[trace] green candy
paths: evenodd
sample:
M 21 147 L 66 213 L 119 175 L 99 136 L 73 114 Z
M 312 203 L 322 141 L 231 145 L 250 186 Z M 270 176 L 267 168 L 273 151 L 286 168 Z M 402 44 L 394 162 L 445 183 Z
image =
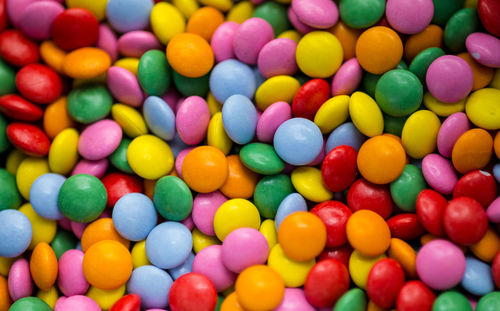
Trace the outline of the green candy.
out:
M 272 175 L 280 173 L 285 167 L 284 163 L 278 156 L 276 152 L 272 146 L 267 144 L 261 143 L 251 143 L 243 147 L 240 152 L 240 158 L 242 162 L 246 167 L 255 172 L 260 174 L 267 175 Z
M 367 303 L 366 297 L 364 293 L 361 289 L 357 288 L 353 288 L 340 297 L 334 306 L 333 311 L 365 311 Z
M 220 311 L 221 306 L 224 300 L 224 298 L 223 297 L 218 295 L 217 298 L 217 303 L 215 308 L 214 311 Z
M 376 100 L 382 111 L 391 116 L 398 117 L 407 116 L 417 110 L 421 103 L 423 98 L 423 87 L 416 75 L 409 71 L 400 69 L 394 69 L 383 74 L 376 84 L 375 95 Z
M 68 96 L 67 101 L 67 109 L 72 118 L 81 123 L 88 124 L 105 118 L 110 112 L 113 100 L 111 95 L 105 86 L 96 84 L 92 84 L 90 85 L 83 85 L 71 91 Z
M 15 81 L 16 75 L 16 71 L 10 66 L 0 58 L 0 96 L 6 95 L 7 94 L 14 93 L 16 90 L 16 85 Z
M 447 291 L 440 294 L 434 302 L 432 311 L 471 311 L 473 310 L 469 302 L 466 297 L 458 292 L 454 291 Z
M 412 61 L 410 65 L 409 70 L 413 73 L 418 77 L 422 84 L 426 84 L 426 75 L 428 68 L 433 61 L 440 57 L 445 55 L 445 52 L 440 48 L 436 47 L 432 47 L 424 50 L 417 55 Z
M 500 304 L 500 292 L 498 291 L 494 291 L 484 296 L 479 300 L 475 310 L 478 311 L 498 311 Z
M 406 64 L 404 60 L 401 60 L 398 64 L 395 69 L 409 70 L 408 65 Z
M 395 135 L 399 137 L 401 136 L 402 130 L 406 121 L 407 117 L 396 117 L 385 114 L 383 114 L 384 122 L 384 133 L 387 133 Z
M 205 75 L 198 78 L 189 78 L 181 75 L 174 71 L 173 72 L 173 78 L 174 84 L 180 93 L 187 97 L 190 96 L 197 96 L 204 97 L 208 94 L 209 88 L 209 84 L 210 72 Z
M 362 82 L 364 88 L 368 95 L 372 96 L 373 98 L 375 95 L 376 87 L 377 83 L 381 76 L 382 75 L 378 75 L 367 72 L 364 72 Z
M 353 28 L 367 28 L 377 23 L 383 15 L 385 11 L 385 0 L 341 0 L 339 7 L 340 17 L 343 22 L 347 25 Z
M 411 164 L 407 164 L 404 169 L 400 176 L 394 181 L 390 185 L 390 189 L 391 195 L 394 201 L 398 207 L 405 211 L 410 212 L 414 212 L 416 209 L 415 205 L 417 197 L 421 191 L 427 188 L 425 180 L 422 173 L 421 169 L 416 166 Z
M 167 60 L 165 53 L 158 50 L 150 50 L 143 54 L 140 60 L 138 68 L 138 79 L 141 86 L 149 96 L 160 96 L 166 93 L 171 83 L 172 70 Z
M 119 170 L 123 172 L 131 174 L 134 173 L 129 164 L 127 158 L 127 151 L 128 147 L 131 142 L 130 138 L 124 137 L 123 137 L 119 145 L 115 151 L 109 156 L 109 159 L 112 165 Z
M 9 311 L 52 311 L 52 310 L 48 304 L 41 299 L 36 297 L 27 297 L 17 300 L 9 309 Z
M 281 174 L 279 175 L 266 176 L 259 181 L 255 189 L 254 196 L 254 202 L 259 211 L 260 215 L 265 218 L 274 219 L 275 215 L 280 204 L 286 196 L 294 191 L 291 181 L 289 176 Z
M 290 26 L 286 7 L 275 2 L 265 2 L 256 8 L 254 12 L 253 17 L 258 17 L 263 19 L 269 22 L 272 27 L 274 31 L 275 36 L 277 36 L 288 29 Z
M 154 188 L 153 200 L 156 208 L 160 215 L 168 220 L 181 221 L 188 217 L 192 210 L 193 204 L 193 197 L 190 189 L 183 180 L 175 176 L 164 176 L 158 180 Z
M 7 136 L 6 131 L 8 124 L 6 120 L 0 112 L 0 154 L 6 151 L 10 147 L 10 143 Z
M 445 25 L 449 18 L 457 11 L 463 7 L 465 0 L 433 0 L 434 10 L 434 15 L 431 23 L 436 24 L 441 26 Z
M 0 167 L 0 211 L 7 209 L 16 209 L 22 204 L 22 199 L 19 192 L 16 184 L 16 180 L 15 176 L 6 170 Z
M 58 206 L 62 213 L 70 220 L 81 223 L 88 223 L 98 218 L 105 208 L 107 201 L 107 193 L 105 187 L 99 179 L 91 175 L 85 174 L 77 174 L 66 179 L 59 191 L 58 200 Z
M 51 241 L 51 246 L 58 260 L 66 251 L 73 249 L 75 249 L 77 244 L 78 240 L 74 235 L 74 234 L 68 231 L 61 229 L 59 229 L 56 233 L 56 234 L 52 242 Z
M 463 51 L 466 49 L 465 45 L 465 41 L 468 36 L 472 33 L 478 31 L 480 23 L 478 17 L 476 9 L 469 8 L 465 8 L 460 10 L 453 14 L 446 24 L 444 31 L 444 42 L 445 46 L 449 49 L 451 53 L 455 54 Z

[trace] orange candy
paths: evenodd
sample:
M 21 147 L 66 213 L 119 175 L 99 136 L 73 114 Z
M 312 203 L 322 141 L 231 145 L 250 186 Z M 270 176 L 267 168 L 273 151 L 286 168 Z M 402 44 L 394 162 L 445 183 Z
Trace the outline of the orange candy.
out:
M 367 71 L 374 74 L 381 74 L 396 67 L 399 63 L 403 54 L 403 45 L 401 39 L 395 31 L 387 27 L 381 26 L 377 26 L 368 29 L 361 34 L 357 41 L 355 50 L 356 52 L 356 56 L 362 68 Z
M 268 266 L 262 265 L 254 265 L 244 270 L 237 278 L 235 286 L 235 291 L 239 302 L 244 309 L 259 311 L 271 310 L 275 308 L 281 303 L 284 293 L 285 285 L 280 275 L 274 270 Z
M 9 293 L 8 287 L 8 283 L 6 278 L 0 275 L 0 311 L 8 311 L 9 308 L 12 302 Z
M 214 54 L 208 42 L 199 35 L 190 33 L 182 33 L 173 37 L 168 44 L 166 51 L 167 58 L 169 63 L 176 72 L 184 76 L 192 78 L 200 77 L 208 73 L 212 69 L 214 62 Z
M 494 72 L 493 68 L 490 68 L 480 64 L 472 58 L 470 54 L 466 52 L 456 55 L 461 58 L 467 62 L 471 68 L 473 73 L 473 84 L 472 91 L 474 91 L 485 87 L 489 85 L 489 84 L 493 78 Z
M 309 212 L 299 211 L 289 215 L 281 222 L 278 232 L 278 241 L 287 257 L 297 261 L 306 261 L 316 258 L 323 250 L 326 243 L 326 229 L 324 224 L 319 217 Z
M 391 241 L 389 251 L 388 250 L 389 257 L 399 262 L 406 274 L 410 278 L 417 278 L 416 267 L 416 253 L 414 249 L 410 245 L 404 241 L 396 238 L 392 238 Z
M 404 47 L 404 55 L 405 59 L 409 64 L 414 57 L 424 50 L 431 47 L 441 47 L 443 38 L 443 30 L 439 26 L 435 25 L 429 25 L 422 31 L 418 33 L 411 35 L 406 41 Z
M 494 143 L 494 150 L 496 155 L 499 160 L 500 158 L 500 132 L 499 130 L 495 136 Z
M 43 120 L 43 124 L 44 132 L 52 139 L 59 133 L 63 130 L 67 128 L 75 127 L 75 123 L 69 114 L 67 110 L 66 97 L 61 97 L 53 103 L 49 105 L 46 109 L 44 113 Z
M 206 6 L 194 12 L 192 16 L 189 19 L 187 25 L 187 32 L 196 34 L 208 41 L 210 41 L 213 34 L 219 25 L 221 25 L 224 21 L 224 16 L 221 12 L 214 8 L 209 6 Z
M 40 46 L 40 53 L 42 60 L 55 70 L 62 73 L 62 68 L 64 60 L 66 56 L 66 52 L 58 47 L 53 41 L 44 41 Z
M 233 292 L 227 296 L 224 300 L 220 308 L 220 311 L 245 311 L 241 306 L 238 301 L 238 299 L 236 295 L 236 292 Z
M 81 239 L 82 249 L 85 252 L 94 244 L 100 241 L 105 240 L 113 240 L 118 242 L 124 245 L 128 249 L 130 245 L 130 241 L 123 238 L 116 230 L 114 226 L 112 218 L 103 218 L 96 220 L 86 227 L 84 231 Z
M 155 188 L 156 182 L 159 180 L 152 180 L 144 179 L 143 183 L 144 187 L 144 194 L 150 198 L 152 200 L 153 200 L 154 186 Z
M 30 269 L 31 275 L 37 287 L 41 290 L 46 291 L 50 289 L 54 284 L 57 278 L 58 272 L 58 263 L 57 258 L 52 248 L 48 244 L 44 242 L 39 242 L 34 249 L 30 259 Z
M 330 29 L 330 32 L 335 35 L 340 42 L 342 46 L 343 50 L 344 60 L 347 60 L 351 58 L 355 57 L 355 52 L 356 42 L 361 33 L 361 30 L 351 28 L 343 23 L 344 22 L 340 21 Z
M 348 240 L 352 247 L 357 250 L 362 254 L 366 256 L 378 256 L 384 253 L 389 247 L 391 243 L 391 235 L 389 227 L 383 218 L 378 214 L 370 210 L 359 210 L 351 215 L 347 222 L 346 231 Z
M 224 185 L 228 176 L 228 162 L 224 154 L 217 148 L 210 146 L 200 146 L 190 151 L 185 158 L 182 165 L 182 174 L 184 180 L 190 188 L 197 192 L 206 193 L 215 191 Z
M 456 170 L 462 174 L 465 174 L 471 171 L 484 168 L 489 162 L 492 156 L 493 140 L 490 134 L 483 129 L 475 128 L 463 133 L 456 142 L 452 150 L 452 162 Z
M 486 233 L 480 241 L 470 246 L 470 249 L 477 258 L 483 261 L 487 262 L 491 262 L 500 250 L 500 238 L 494 229 L 490 227 Z
M 224 195 L 230 198 L 240 198 L 247 199 L 252 197 L 255 188 L 258 181 L 259 175 L 245 167 L 242 163 L 238 155 L 231 155 L 227 157 L 228 167 L 228 176 L 226 181 L 220 190 Z

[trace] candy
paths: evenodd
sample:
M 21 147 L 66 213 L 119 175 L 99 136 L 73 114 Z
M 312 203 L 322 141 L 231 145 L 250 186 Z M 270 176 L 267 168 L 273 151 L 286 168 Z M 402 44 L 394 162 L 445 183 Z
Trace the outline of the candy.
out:
M 422 282 L 418 281 L 409 281 L 401 288 L 397 297 L 396 304 L 398 310 L 404 311 L 417 310 L 415 309 L 424 310 L 431 310 L 436 297 L 434 293 L 426 286 Z
M 268 78 L 279 75 L 293 75 L 297 70 L 297 64 L 295 58 L 295 54 L 297 46 L 297 43 L 290 39 L 286 38 L 280 38 L 272 40 L 262 47 L 259 53 L 257 63 L 259 70 L 264 77 Z
M 251 99 L 256 89 L 256 83 L 254 75 L 250 67 L 247 65 L 236 60 L 230 59 L 221 62 L 214 67 L 210 75 L 210 90 L 215 98 L 220 102 L 224 102 L 232 95 L 239 94 L 244 95 Z
M 296 54 L 297 66 L 308 76 L 316 78 L 325 78 L 334 74 L 340 67 L 343 57 L 343 51 L 339 40 L 331 33 L 324 31 L 314 31 L 303 36 L 297 45 Z
M 119 32 L 126 32 L 143 29 L 147 27 L 149 23 L 150 13 L 153 7 L 153 1 L 149 0 L 129 0 L 125 1 L 113 0 L 109 0 L 106 6 L 106 15 L 112 27 Z M 134 12 L 134 14 L 128 14 L 128 12 Z
M 169 302 L 171 310 L 192 310 L 209 311 L 214 309 L 217 301 L 217 293 L 214 286 L 208 278 L 201 274 L 189 273 L 176 280 L 173 284 L 169 292 Z
M 291 103 L 300 87 L 299 81 L 293 77 L 284 75 L 280 75 L 269 78 L 260 85 L 255 93 L 255 100 L 257 108 L 264 111 L 277 102 L 282 102 Z M 284 116 L 285 114 L 288 120 L 292 115 L 288 111 L 283 111 Z M 280 110 L 285 110 L 284 108 L 280 108 Z
M 178 34 L 171 39 L 167 47 L 166 53 L 169 63 L 176 72 L 184 76 L 191 78 L 198 78 L 208 73 L 212 69 L 214 62 L 214 55 L 210 46 L 200 35 L 186 33 L 184 34 Z
M 236 280 L 235 291 L 238 297 L 238 300 L 244 308 L 255 309 L 273 309 L 279 305 L 284 295 L 285 285 L 279 274 L 269 267 L 262 265 L 255 265 L 244 270 Z
M 134 270 L 127 284 L 128 292 L 139 296 L 141 305 L 144 308 L 164 308 L 168 306 L 168 295 L 173 282 L 172 278 L 170 277 L 168 273 L 154 266 L 149 265 L 145 265 Z M 148 286 L 154 281 L 155 286 Z
M 97 42 L 98 32 L 98 27 L 99 27 L 97 19 L 88 11 L 84 9 L 72 8 L 65 11 L 58 15 L 53 22 L 51 30 L 53 39 L 57 46 L 67 51 L 74 50 L 82 47 L 91 46 Z
M 48 156 L 49 160 L 49 166 L 52 172 L 60 174 L 68 174 L 73 169 L 77 162 L 79 157 L 78 154 L 78 146 L 79 134 L 74 128 L 68 128 L 63 130 L 56 136 L 52 142 L 50 147 Z
M 0 54 L 3 60 L 12 65 L 17 66 L 22 66 L 38 62 L 40 58 L 40 54 L 38 46 L 32 41 L 23 35 L 20 31 L 14 30 L 3 31 L 0 35 L 0 44 L 1 42 Z M 11 67 L 7 67 L 7 68 L 3 70 L 7 70 Z
M 246 268 L 251 266 L 265 263 L 269 254 L 269 250 L 267 242 L 264 236 L 256 230 L 251 228 L 240 228 L 233 231 L 225 238 L 221 248 L 222 262 L 228 269 L 238 274 Z
M 233 285 L 237 275 L 233 272 L 225 267 L 222 260 L 222 246 L 218 245 L 210 245 L 198 252 L 193 261 L 193 272 L 202 274 L 208 277 L 218 291 L 226 290 Z

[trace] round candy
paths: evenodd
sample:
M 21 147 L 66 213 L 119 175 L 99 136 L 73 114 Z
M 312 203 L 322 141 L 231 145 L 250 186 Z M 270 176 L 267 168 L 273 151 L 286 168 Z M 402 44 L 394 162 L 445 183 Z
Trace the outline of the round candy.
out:
M 338 10 L 336 4 L 326 0 L 315 0 L 311 1 L 303 0 L 293 0 L 292 3 L 292 8 L 300 21 L 311 27 L 324 29 L 329 28 L 336 24 L 339 15 Z
M 369 210 L 360 210 L 352 214 L 353 215 L 348 219 L 346 227 L 347 237 L 350 244 L 357 250 L 364 255 L 369 256 L 377 256 L 383 254 L 388 248 L 390 244 L 391 233 L 387 224 L 381 216 L 374 212 Z
M 340 125 L 332 131 L 326 142 L 325 150 L 327 153 L 336 147 L 343 145 L 351 146 L 353 148 L 358 151 L 365 140 L 365 136 L 360 132 L 352 122 L 347 122 Z M 347 114 L 348 116 L 348 109 Z
M 443 224 L 445 231 L 452 241 L 461 245 L 469 245 L 474 244 L 480 241 L 486 233 L 488 226 L 488 222 L 486 214 L 480 203 L 473 199 L 468 197 L 458 197 L 450 201 L 444 210 L 443 215 Z
M 484 33 L 472 33 L 467 37 L 466 42 L 466 46 L 469 53 L 477 62 L 485 66 L 495 68 L 500 68 L 500 52 L 498 52 L 500 45 L 500 39 L 488 34 Z
M 279 306 L 274 311 L 292 311 L 298 308 L 303 311 L 315 311 L 314 307 L 310 305 L 310 304 L 306 298 L 304 291 L 298 288 L 285 288 L 285 292 L 282 300 Z
M 401 137 L 402 144 L 407 154 L 414 159 L 421 159 L 435 150 L 438 134 L 441 124 L 439 119 L 436 114 L 428 110 L 419 110 L 410 115 L 410 116 L 405 122 L 402 130 Z
M 467 298 L 459 292 L 455 291 L 448 291 L 440 294 L 434 302 L 433 307 L 433 311 L 443 311 L 447 310 L 466 311 L 473 311 L 471 304 Z
M 471 68 L 464 60 L 457 56 L 451 55 L 447 55 L 437 58 L 429 67 L 426 74 L 426 83 L 429 90 L 432 95 L 439 100 L 446 103 L 453 103 L 462 99 L 468 95 L 472 88 L 473 82 L 473 76 Z
M 58 266 L 57 259 L 54 252 L 50 246 L 46 243 L 43 242 L 38 244 L 34 249 L 30 259 L 30 270 L 33 280 L 39 289 L 46 291 L 50 289 L 54 284 L 57 278 Z
M 226 156 L 218 149 L 211 146 L 200 146 L 189 152 L 184 159 L 182 166 L 182 175 L 187 185 L 192 189 L 198 192 L 205 193 L 212 192 L 220 188 L 225 182 L 228 175 L 228 166 Z
M 379 261 L 374 265 L 370 271 L 367 282 L 367 293 L 369 298 L 378 306 L 384 308 L 389 308 L 394 305 L 400 290 L 403 286 L 405 282 L 405 277 L 404 272 L 399 263 L 393 259 L 387 258 Z
M 84 274 L 82 265 L 84 254 L 81 250 L 71 249 L 63 253 L 59 258 L 58 283 L 58 287 L 64 295 L 70 296 L 77 295 L 81 295 L 85 294 L 89 286 L 89 284 Z
M 453 191 L 453 197 L 455 198 L 465 196 L 472 198 L 478 201 L 485 208 L 489 206 L 497 197 L 497 186 L 494 178 L 489 172 L 476 170 L 469 173 L 461 177 L 458 181 Z
M 132 241 L 139 241 L 145 239 L 157 223 L 157 216 L 155 208 L 151 200 L 145 195 L 137 193 L 130 193 L 125 195 L 116 202 L 113 209 L 113 223 L 117 231 L 125 238 Z
M 481 311 L 490 311 L 494 310 L 500 301 L 500 296 L 498 292 L 492 292 L 480 298 L 476 306 L 476 310 Z
M 55 71 L 48 67 L 40 64 L 31 64 L 23 67 L 16 75 L 16 85 L 19 92 L 27 99 L 37 103 L 46 104 L 54 101 L 62 94 L 62 81 L 59 75 Z
M 325 308 L 330 307 L 335 304 L 341 296 L 348 291 L 350 283 L 350 277 L 347 269 L 340 261 L 333 259 L 325 259 L 314 265 L 307 277 L 304 289 L 307 300 L 314 306 L 320 308 Z
M 92 14 L 92 13 L 84 9 L 76 8 L 70 8 L 58 15 L 53 22 L 52 27 L 52 37 L 55 43 L 61 48 L 68 51 L 83 47 L 94 45 L 97 41 L 98 37 L 99 27 L 97 19 Z
M 121 102 L 130 106 L 137 107 L 141 105 L 143 100 L 143 93 L 141 89 L 138 81 L 135 75 L 128 70 L 124 68 L 116 66 L 113 66 L 108 69 L 107 74 L 107 85 L 112 95 Z
M 0 194 L 0 206 L 1 206 L 0 210 L 9 209 L 15 209 L 19 207 L 22 203 L 20 195 L 16 185 L 16 177 L 8 171 L 4 169 L 0 169 L 0 187 L 4 190 Z
M 253 265 L 264 264 L 266 261 L 269 254 L 269 247 L 264 235 L 257 230 L 252 228 L 238 228 L 230 233 L 224 240 L 221 250 L 223 264 L 230 270 L 236 273 L 240 273 L 245 269 Z
M 206 41 L 210 42 L 212 36 L 220 24 L 221 25 L 224 21 L 224 15 L 218 10 L 212 7 L 204 7 L 195 11 L 189 18 L 186 29 L 187 32 L 197 34 L 204 38 Z
M 198 252 L 194 259 L 192 267 L 193 272 L 202 274 L 208 277 L 218 291 L 222 291 L 226 290 L 233 285 L 237 275 L 225 267 L 222 260 L 222 246 L 218 245 L 211 245 L 204 248 Z
M 280 226 L 282 221 L 289 215 L 295 212 L 300 211 L 307 211 L 307 204 L 303 196 L 297 193 L 291 193 L 286 196 L 281 202 L 276 212 L 275 218 L 275 222 L 276 230 L 278 230 Z
M 385 1 L 379 0 L 344 0 L 340 2 L 339 8 L 341 20 L 348 26 L 355 28 L 366 28 L 371 26 L 375 24 L 384 14 L 386 5 Z
M 19 25 L 20 29 L 28 36 L 36 40 L 40 40 L 49 39 L 51 35 L 51 28 L 52 24 L 58 15 L 64 11 L 64 7 L 56 2 L 51 2 L 45 1 L 41 3 L 34 3 L 27 5 L 20 16 Z M 44 12 L 44 14 L 40 14 L 40 12 Z
M 217 292 L 211 281 L 205 275 L 194 273 L 189 273 L 177 279 L 172 285 L 169 292 L 169 304 L 172 311 L 192 311 L 196 310 L 203 311 L 209 311 L 214 310 L 217 302 Z
M 470 95 L 467 100 L 465 108 L 467 115 L 471 122 L 480 127 L 491 130 L 500 129 L 500 122 L 498 117 L 500 114 L 500 105 L 497 103 L 500 98 L 500 90 L 492 88 L 485 88 L 476 91 Z
M 166 308 L 168 304 L 169 291 L 173 283 L 172 279 L 168 273 L 161 269 L 150 265 L 145 265 L 134 270 L 127 284 L 127 288 L 128 292 L 139 296 L 141 305 L 144 308 Z M 155 286 L 151 286 L 151 284 L 155 284 Z
M 173 139 L 176 131 L 175 120 L 175 115 L 171 108 L 164 100 L 159 97 L 154 96 L 150 96 L 144 101 L 143 112 L 144 118 L 147 125 L 151 132 L 157 136 L 163 139 L 168 141 Z
M 450 157 L 452 152 L 453 147 L 458 138 L 470 128 L 468 119 L 466 113 L 459 112 L 451 115 L 443 122 L 439 130 L 437 140 L 437 146 L 440 154 L 446 157 Z
M 222 193 L 230 198 L 242 198 L 247 199 L 251 197 L 254 193 L 258 179 L 258 174 L 257 174 L 244 166 L 239 156 L 237 155 L 231 155 L 227 157 L 228 165 L 228 177 L 225 183 L 220 189 Z
M 269 42 L 263 47 L 259 53 L 257 62 L 260 73 L 266 78 L 279 75 L 293 75 L 297 70 L 297 64 L 295 58 L 295 53 L 297 46 L 296 42 L 287 38 L 278 38 Z
M 256 105 L 261 111 L 265 111 L 269 107 L 274 104 L 278 102 L 282 102 L 291 103 L 300 87 L 299 81 L 293 77 L 289 76 L 281 75 L 272 77 L 262 82 L 258 88 L 255 94 L 255 101 Z M 310 99 L 310 96 L 305 97 Z
M 174 176 L 164 176 L 157 181 L 154 189 L 153 198 L 157 211 L 165 218 L 169 220 L 181 221 L 187 218 L 191 212 L 193 205 L 193 198 L 190 189 L 182 179 Z
M 500 23 L 493 13 L 500 9 L 500 3 L 495 0 L 482 0 L 478 2 L 477 10 L 478 8 L 478 14 L 482 24 L 486 29 L 490 33 L 496 36 L 500 36 Z
M 369 137 L 377 136 L 382 134 L 384 125 L 383 116 L 379 106 L 377 104 L 370 96 L 362 92 L 355 92 L 351 97 L 349 103 L 349 113 L 354 124 L 360 132 Z
M 431 290 L 420 281 L 409 281 L 401 288 L 397 297 L 396 304 L 397 309 L 402 311 L 423 310 L 431 310 L 436 297 L 433 291 Z
M 462 134 L 458 139 L 453 147 L 451 156 L 453 165 L 457 171 L 463 174 L 479 169 L 483 169 L 489 162 L 491 158 L 492 152 L 493 139 L 489 133 L 483 129 L 479 128 L 474 128 Z
M 251 68 L 245 64 L 233 59 L 229 59 L 218 63 L 213 69 L 210 75 L 210 90 L 216 100 L 223 103 L 232 95 L 239 94 L 243 95 L 251 99 L 256 89 L 256 82 L 254 74 Z
M 210 113 L 209 108 L 205 100 L 198 96 L 191 96 L 187 98 L 177 107 L 175 123 L 178 134 L 183 141 L 184 142 L 189 145 L 197 145 L 203 140 L 206 134 L 210 119 Z
M 413 34 L 418 33 L 425 29 L 430 24 L 434 14 L 434 8 L 433 1 L 429 0 L 410 1 L 406 0 L 388 0 L 386 7 L 386 17 L 389 24 L 396 30 L 405 34 Z
M 285 197 L 293 192 L 292 181 L 288 175 L 280 174 L 278 175 L 266 176 L 260 180 L 256 186 L 254 193 L 254 202 L 258 209 L 262 217 L 273 219 L 280 204 Z M 306 176 L 302 181 L 307 180 Z
M 305 282 L 307 276 L 309 272 L 315 263 L 314 259 L 299 262 L 291 259 L 286 256 L 279 244 L 275 244 L 271 250 L 268 260 L 268 265 L 276 271 L 282 278 L 284 282 L 286 287 L 296 287 L 303 286 Z
M 58 174 L 50 173 L 39 176 L 35 181 L 34 181 L 30 189 L 30 202 L 34 210 L 41 216 L 48 219 L 57 220 L 63 218 L 63 215 L 59 209 L 58 204 L 58 197 L 60 189 L 66 179 L 65 177 Z
M 223 23 L 214 31 L 210 42 L 215 58 L 216 62 L 221 62 L 228 59 L 235 58 L 233 47 L 233 42 L 234 36 L 239 26 L 239 24 L 233 21 L 228 21 Z
M 104 50 L 91 47 L 84 47 L 73 51 L 66 56 L 63 61 L 61 67 L 62 72 L 63 72 L 70 77 L 76 79 L 88 79 L 95 78 L 107 71 L 111 64 L 110 56 Z
M 171 39 L 167 47 L 166 54 L 169 63 L 176 72 L 184 76 L 192 78 L 200 77 L 208 73 L 212 69 L 214 62 L 214 55 L 210 46 L 207 41 L 197 34 L 187 33 L 177 35 Z
M 118 41 L 118 49 L 120 53 L 124 56 L 129 57 L 140 57 L 149 50 L 158 50 L 162 48 L 161 44 L 151 32 L 143 31 L 132 31 L 125 34 L 120 37 Z
M 185 19 L 183 15 L 179 9 L 173 5 L 169 3 L 165 3 L 161 2 L 154 5 L 153 9 L 151 10 L 151 14 L 147 13 L 147 14 L 151 19 L 151 27 L 154 33 L 159 40 L 165 45 L 167 45 L 168 41 L 172 39 L 175 35 L 183 33 L 185 30 Z M 126 13 L 125 12 L 124 16 L 126 17 L 130 14 Z
M 172 169 L 174 164 L 174 160 L 172 152 L 168 144 L 156 136 L 150 135 L 142 135 L 137 137 L 131 142 L 126 151 L 128 163 L 134 172 L 140 176 L 147 179 L 156 179 L 169 173 Z M 144 158 L 146 154 L 148 158 Z
M 259 53 L 266 44 L 273 39 L 274 33 L 273 29 L 267 21 L 258 17 L 253 17 L 246 20 L 239 26 L 234 35 L 233 44 L 234 55 L 241 61 L 247 64 L 252 65 L 256 64 Z
M 353 288 L 344 294 L 337 302 L 335 306 L 336 311 L 345 311 L 349 310 L 354 311 L 361 311 L 366 310 L 367 303 L 365 294 L 362 289 L 357 288 Z
M 217 210 L 215 214 L 213 224 L 216 236 L 222 241 L 233 231 L 239 228 L 246 227 L 258 229 L 260 225 L 260 217 L 259 212 L 254 204 L 247 200 L 243 199 L 232 199 L 223 203 Z
M 77 130 L 73 128 L 68 128 L 61 131 L 54 139 L 49 150 L 48 160 L 50 169 L 52 172 L 60 174 L 65 175 L 71 172 L 77 162 L 79 158 L 78 153 L 78 146 L 79 134 Z
M 158 225 L 151 231 L 146 240 L 146 254 L 151 263 L 162 269 L 168 269 L 173 268 L 183 263 L 188 257 L 191 251 L 193 240 L 190 231 L 182 224 L 175 222 L 165 222 Z
M 284 283 L 279 274 L 269 267 L 262 265 L 255 265 L 244 270 L 238 277 L 236 281 L 235 290 L 238 300 L 244 308 L 248 309 L 263 310 L 268 310 L 276 308 L 280 303 L 283 297 L 285 289 Z
M 444 230 L 442 222 L 443 213 L 448 203 L 444 197 L 438 193 L 430 189 L 422 190 L 418 196 L 416 202 L 416 211 L 418 219 L 421 225 L 430 233 L 436 236 L 441 236 L 444 234 Z
M 228 136 L 235 142 L 239 144 L 247 144 L 254 138 L 257 125 L 258 117 L 257 110 L 250 99 L 242 95 L 236 94 L 228 98 L 224 103 L 222 110 L 222 117 L 224 128 Z
M 46 156 L 50 149 L 50 142 L 45 134 L 39 127 L 26 123 L 21 123 L 13 122 L 8 125 L 5 131 L 8 139 L 14 146 L 28 155 L 39 157 Z
M 464 275 L 461 284 L 469 293 L 479 296 L 483 296 L 493 291 L 495 287 L 492 277 L 491 271 L 491 267 L 487 264 L 473 257 L 466 257 L 466 266 Z
M 204 193 L 197 194 L 194 199 L 193 204 L 192 215 L 194 223 L 199 230 L 205 234 L 210 235 L 215 235 L 213 224 L 214 217 L 217 210 L 227 199 L 220 192 L 216 191 L 215 192 L 203 194 Z
M 260 143 L 251 143 L 246 145 L 240 150 L 240 154 L 241 160 L 246 167 L 259 174 L 270 175 L 277 174 L 281 172 L 285 168 L 285 164 L 278 156 L 276 152 L 272 146 L 266 144 Z
M 138 69 L 138 79 L 140 84 L 147 94 L 156 96 L 160 96 L 166 93 L 171 83 L 171 68 L 164 53 L 158 50 L 150 50 L 143 53 L 140 59 Z
M 9 310 L 14 311 L 49 311 L 53 309 L 46 303 L 46 302 L 39 298 L 35 297 L 25 297 L 18 300 L 13 304 L 10 306 Z
M 407 164 L 404 169 L 400 176 L 394 181 L 390 184 L 391 195 L 394 201 L 398 207 L 404 211 L 413 212 L 415 211 L 415 204 L 417 197 L 422 190 L 426 189 L 426 185 L 424 177 L 420 168 L 416 166 L 411 164 Z
M 347 203 L 353 212 L 363 209 L 371 210 L 375 212 L 385 219 L 391 215 L 392 211 L 392 207 L 393 203 L 388 185 L 379 185 L 371 183 L 362 178 L 360 178 L 352 184 L 347 193 Z
M 0 212 L 0 219 L 3 225 L 0 229 L 0 256 L 9 258 L 16 257 L 23 253 L 28 247 L 32 239 L 33 232 L 30 220 L 22 213 L 16 210 L 12 210 L 4 210 Z
M 331 88 L 332 90 L 332 95 L 334 96 L 346 94 L 352 94 L 359 85 L 361 81 L 362 77 L 362 70 L 356 58 L 353 58 L 348 60 L 341 66 L 336 74 L 332 80 Z
M 39 61 L 40 57 L 39 49 L 35 42 L 32 41 L 26 37 L 18 30 L 5 30 L 0 35 L 0 54 L 2 58 L 6 62 L 15 66 L 23 66 L 31 63 L 35 63 Z M 3 69 L 7 73 L 14 74 L 9 66 L 2 61 Z M 12 85 L 9 87 L 5 87 L 6 90 L 10 89 L 14 90 Z
M 113 99 L 106 87 L 96 84 L 89 84 L 73 89 L 69 94 L 67 100 L 67 111 L 72 118 L 77 121 L 86 124 L 91 123 L 104 118 L 108 115 L 111 110 L 111 107 Z
M 149 24 L 150 13 L 153 7 L 153 1 L 149 0 L 128 0 L 124 1 L 118 0 L 109 0 L 106 7 L 106 15 L 109 22 L 114 29 L 122 33 L 134 30 L 140 30 L 146 28 Z
M 341 42 L 332 34 L 325 31 L 315 31 L 309 33 L 302 37 L 297 46 L 296 53 L 296 58 L 297 64 L 301 71 L 310 77 L 319 78 L 326 78 L 332 76 L 339 68 L 343 59 L 343 52 Z
M 326 201 L 315 206 L 311 211 L 311 213 L 316 215 L 322 220 L 325 225 L 327 232 L 327 238 L 326 247 L 338 247 L 343 245 L 347 242 L 346 227 L 347 222 L 352 213 L 350 209 L 345 205 L 340 202 L 336 201 Z
M 124 245 L 128 249 L 130 245 L 130 242 L 122 237 L 117 231 L 114 226 L 112 218 L 106 217 L 102 217 L 87 226 L 82 228 L 83 233 L 81 234 L 77 232 L 77 235 L 81 236 L 81 249 L 85 252 L 94 244 L 100 241 L 105 240 L 113 240 L 118 242 Z M 74 232 L 75 232 L 78 231 L 78 227 L 76 223 L 71 225 Z
M 92 160 L 100 160 L 110 155 L 118 146 L 122 138 L 122 131 L 120 127 L 116 122 L 109 120 L 102 120 L 91 125 L 82 132 L 78 144 L 78 151 L 85 159 Z

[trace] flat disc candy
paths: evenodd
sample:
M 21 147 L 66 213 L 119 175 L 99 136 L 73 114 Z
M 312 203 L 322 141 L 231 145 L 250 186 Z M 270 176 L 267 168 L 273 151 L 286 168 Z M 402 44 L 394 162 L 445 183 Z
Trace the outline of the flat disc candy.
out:
M 154 201 L 156 208 L 161 215 L 167 219 L 177 221 L 184 220 L 191 212 L 193 205 L 193 198 L 190 189 L 182 179 L 174 176 L 166 176 L 159 179 L 154 188 Z

